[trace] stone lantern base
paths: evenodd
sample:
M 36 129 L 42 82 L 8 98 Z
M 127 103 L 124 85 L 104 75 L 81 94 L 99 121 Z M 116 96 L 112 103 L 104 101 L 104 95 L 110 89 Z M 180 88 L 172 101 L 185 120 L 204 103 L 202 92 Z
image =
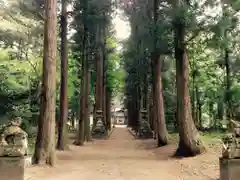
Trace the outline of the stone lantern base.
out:
M 220 167 L 220 180 L 239 180 L 240 178 L 240 159 L 227 159 L 221 158 L 219 159 Z
M 25 158 L 26 157 L 0 157 L 0 180 L 24 180 Z

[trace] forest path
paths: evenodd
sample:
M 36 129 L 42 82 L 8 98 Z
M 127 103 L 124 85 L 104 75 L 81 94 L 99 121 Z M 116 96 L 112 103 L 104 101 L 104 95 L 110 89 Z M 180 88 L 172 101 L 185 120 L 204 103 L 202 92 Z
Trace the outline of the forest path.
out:
M 171 154 L 174 152 L 175 144 L 160 148 L 155 148 L 154 141 L 152 140 L 136 140 L 129 132 L 127 128 L 123 128 L 117 127 L 109 138 L 108 140 L 96 140 L 90 143 L 86 143 L 84 147 L 71 146 L 71 150 L 66 152 L 58 152 L 58 159 L 57 166 L 53 168 L 41 167 L 33 167 L 27 168 L 26 180 L 66 180 L 70 179 L 95 180 L 144 180 L 148 179 L 155 180 L 217 180 L 218 173 L 217 156 L 215 158 L 214 154 L 209 153 L 193 158 L 189 158 L 181 160 L 171 158 Z

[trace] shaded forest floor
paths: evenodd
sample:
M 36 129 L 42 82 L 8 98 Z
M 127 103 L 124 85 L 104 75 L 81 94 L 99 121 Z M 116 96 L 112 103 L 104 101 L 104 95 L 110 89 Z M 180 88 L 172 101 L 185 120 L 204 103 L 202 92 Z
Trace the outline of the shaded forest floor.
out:
M 96 180 L 110 180 L 114 179 L 119 180 L 144 180 L 148 179 L 155 180 L 161 179 L 166 180 L 217 180 L 219 175 L 218 159 L 219 155 L 219 147 L 215 146 L 209 147 L 207 152 L 202 155 L 193 158 L 175 159 L 171 157 L 176 148 L 176 144 L 173 138 L 173 143 L 165 147 L 155 148 L 154 140 L 136 140 L 129 132 L 127 128 L 116 128 L 108 140 L 98 140 L 88 143 L 83 147 L 71 146 L 71 150 L 66 152 L 58 152 L 58 159 L 57 166 L 53 168 L 43 167 L 28 167 L 25 180 L 60 180 L 73 179 Z

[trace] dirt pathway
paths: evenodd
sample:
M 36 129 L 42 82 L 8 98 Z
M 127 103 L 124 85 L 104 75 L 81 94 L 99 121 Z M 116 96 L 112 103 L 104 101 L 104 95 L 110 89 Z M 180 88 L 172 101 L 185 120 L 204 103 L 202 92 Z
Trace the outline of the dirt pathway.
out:
M 170 145 L 166 147 L 159 148 L 155 148 L 153 140 L 137 140 L 132 137 L 126 128 L 116 128 L 108 140 L 97 140 L 87 144 L 83 147 L 78 147 L 72 146 L 70 151 L 66 152 L 59 152 L 57 165 L 55 168 L 37 167 L 32 167 L 27 170 L 26 180 L 66 180 L 70 179 L 95 180 L 147 180 L 145 179 L 157 180 L 161 179 L 166 180 L 217 180 L 218 172 L 217 158 L 215 154 L 207 154 L 193 158 L 189 158 L 181 160 L 172 159 L 170 155 L 174 152 L 175 145 Z

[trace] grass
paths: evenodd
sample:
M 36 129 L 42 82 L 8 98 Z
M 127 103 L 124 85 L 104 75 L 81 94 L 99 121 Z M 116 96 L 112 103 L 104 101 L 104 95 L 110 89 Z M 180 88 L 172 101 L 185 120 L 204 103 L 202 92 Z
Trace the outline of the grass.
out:
M 221 142 L 221 138 L 226 134 L 222 132 L 214 131 L 216 132 L 200 132 L 201 139 L 204 143 L 209 144 L 219 144 Z M 178 141 L 178 133 L 169 133 L 170 142 L 171 141 Z
M 33 155 L 35 147 L 35 137 L 32 137 L 28 139 L 28 153 L 29 155 Z
M 222 132 L 217 132 L 217 131 L 215 132 L 200 132 L 201 136 L 201 138 L 203 141 L 205 143 L 212 146 L 215 145 L 220 144 L 221 142 L 221 138 L 226 134 Z

